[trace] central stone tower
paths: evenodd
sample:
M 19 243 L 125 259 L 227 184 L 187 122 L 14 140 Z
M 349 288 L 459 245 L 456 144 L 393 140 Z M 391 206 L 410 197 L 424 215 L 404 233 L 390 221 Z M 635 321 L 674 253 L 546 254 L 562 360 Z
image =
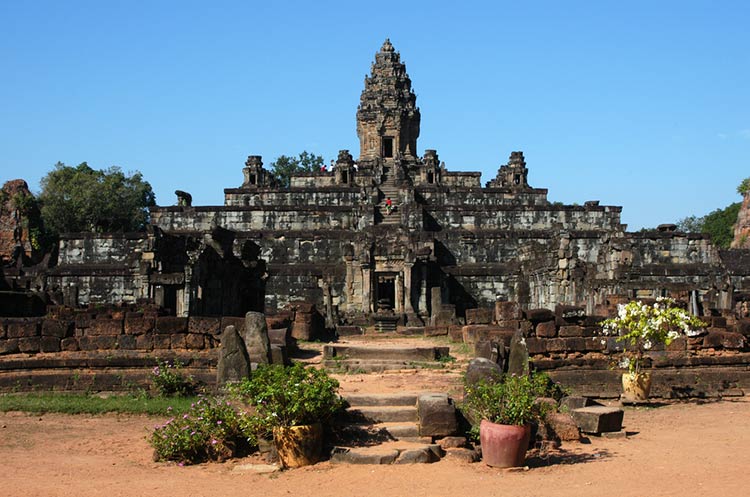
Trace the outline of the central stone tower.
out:
M 395 49 L 387 38 L 376 56 L 371 69 L 371 75 L 365 78 L 365 83 L 357 113 L 357 133 L 360 140 L 360 155 L 359 162 L 374 162 L 380 159 L 392 159 L 400 155 L 405 158 L 415 158 L 417 140 L 420 128 L 420 112 L 416 104 L 416 96 L 411 88 L 411 81 L 406 72 L 405 64 L 401 63 L 399 54 Z

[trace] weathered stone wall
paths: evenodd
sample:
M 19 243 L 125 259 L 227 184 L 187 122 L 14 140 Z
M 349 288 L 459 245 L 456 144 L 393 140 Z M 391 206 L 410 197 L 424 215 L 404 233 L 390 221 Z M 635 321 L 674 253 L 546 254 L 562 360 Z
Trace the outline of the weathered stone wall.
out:
M 274 208 L 278 206 L 303 206 L 307 207 L 324 206 L 357 206 L 362 204 L 361 192 L 360 188 L 340 187 L 330 187 L 322 189 L 302 188 L 293 187 L 287 190 L 269 189 L 225 189 L 225 206 L 232 207 L 257 206 L 264 206 Z
M 63 235 L 60 240 L 58 265 L 50 270 L 47 276 L 47 287 L 51 293 L 58 294 L 70 305 L 86 305 L 90 303 L 133 303 L 137 300 L 149 297 L 148 277 L 144 266 L 143 255 L 151 250 L 151 241 L 146 233 L 124 233 L 102 234 L 81 233 Z
M 359 218 L 352 207 L 328 206 L 281 207 L 270 209 L 259 207 L 198 207 L 194 208 L 172 207 L 151 208 L 151 223 L 168 232 L 208 232 L 215 226 L 228 227 L 235 231 L 270 230 L 284 231 L 291 230 L 314 230 L 324 227 L 346 229 L 356 229 Z

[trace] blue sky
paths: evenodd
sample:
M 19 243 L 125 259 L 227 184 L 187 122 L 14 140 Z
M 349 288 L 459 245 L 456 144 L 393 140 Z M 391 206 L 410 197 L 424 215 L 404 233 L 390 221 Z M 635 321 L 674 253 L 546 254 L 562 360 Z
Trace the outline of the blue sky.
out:
M 549 200 L 581 204 L 588 199 L 623 207 L 622 220 L 632 229 L 672 222 L 692 214 L 701 215 L 740 199 L 734 189 L 750 172 L 750 29 L 750 1 L 650 1 L 408 2 L 388 3 L 332 2 L 50 1 L 16 2 L 0 0 L 0 180 L 22 177 L 38 192 L 40 178 L 59 160 L 73 166 L 85 160 L 96 169 L 116 165 L 127 171 L 140 170 L 155 189 L 159 205 L 175 204 L 174 189 L 191 191 L 196 205 L 221 205 L 224 188 L 240 186 L 246 155 L 262 155 L 267 166 L 278 154 L 294 155 L 306 149 L 331 160 L 341 148 L 358 155 L 355 114 L 365 74 L 384 39 L 389 36 L 408 68 L 423 116 L 417 152 L 434 147 L 449 170 L 481 171 L 483 182 L 491 179 L 513 150 L 525 151 L 531 186 L 549 188 Z

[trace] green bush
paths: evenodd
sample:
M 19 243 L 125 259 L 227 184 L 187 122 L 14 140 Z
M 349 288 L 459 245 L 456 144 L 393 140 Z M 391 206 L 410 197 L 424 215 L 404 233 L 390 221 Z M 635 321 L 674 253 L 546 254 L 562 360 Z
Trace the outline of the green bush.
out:
M 261 366 L 248 378 L 230 388 L 233 394 L 255 408 L 259 421 L 267 434 L 276 426 L 307 425 L 325 421 L 345 407 L 345 402 L 338 394 L 339 382 L 329 377 L 325 371 L 306 367 L 298 363 L 289 367 L 277 365 Z
M 154 386 L 159 394 L 163 396 L 188 396 L 195 395 L 197 387 L 196 383 L 192 376 L 186 375 L 182 372 L 182 365 L 178 360 L 172 363 L 165 361 L 159 361 L 152 371 L 152 379 Z
M 186 413 L 171 418 L 163 424 L 155 426 L 149 437 L 149 442 L 155 450 L 156 459 L 190 464 L 210 460 L 224 460 L 230 457 L 244 453 L 257 444 L 256 434 L 257 428 L 257 418 L 235 407 L 231 402 L 216 398 L 201 397 Z
M 465 385 L 465 395 L 462 409 L 468 414 L 469 419 L 478 421 L 484 419 L 494 423 L 510 425 L 524 425 L 541 418 L 548 407 L 546 403 L 536 402 L 537 398 L 545 396 L 549 390 L 550 380 L 546 374 L 519 375 L 505 375 L 498 380 L 484 380 L 477 383 Z

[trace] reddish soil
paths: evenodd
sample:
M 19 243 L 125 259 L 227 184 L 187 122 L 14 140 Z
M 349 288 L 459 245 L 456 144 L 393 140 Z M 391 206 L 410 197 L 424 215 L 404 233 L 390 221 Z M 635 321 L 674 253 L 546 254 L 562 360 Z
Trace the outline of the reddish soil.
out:
M 656 408 L 626 409 L 624 425 L 631 436 L 626 439 L 592 439 L 589 444 L 570 443 L 547 460 L 532 460 L 526 471 L 506 471 L 489 468 L 482 463 L 468 464 L 443 460 L 435 464 L 403 466 L 336 466 L 326 462 L 315 466 L 266 475 L 237 471 L 250 459 L 185 467 L 153 462 L 145 434 L 159 419 L 137 416 L 91 416 L 0 414 L 0 460 L 3 465 L 0 492 L 3 496 L 189 496 L 276 495 L 315 496 L 440 496 L 487 495 L 624 496 L 747 495 L 750 460 L 750 400 L 744 398 L 719 402 L 674 404 Z

